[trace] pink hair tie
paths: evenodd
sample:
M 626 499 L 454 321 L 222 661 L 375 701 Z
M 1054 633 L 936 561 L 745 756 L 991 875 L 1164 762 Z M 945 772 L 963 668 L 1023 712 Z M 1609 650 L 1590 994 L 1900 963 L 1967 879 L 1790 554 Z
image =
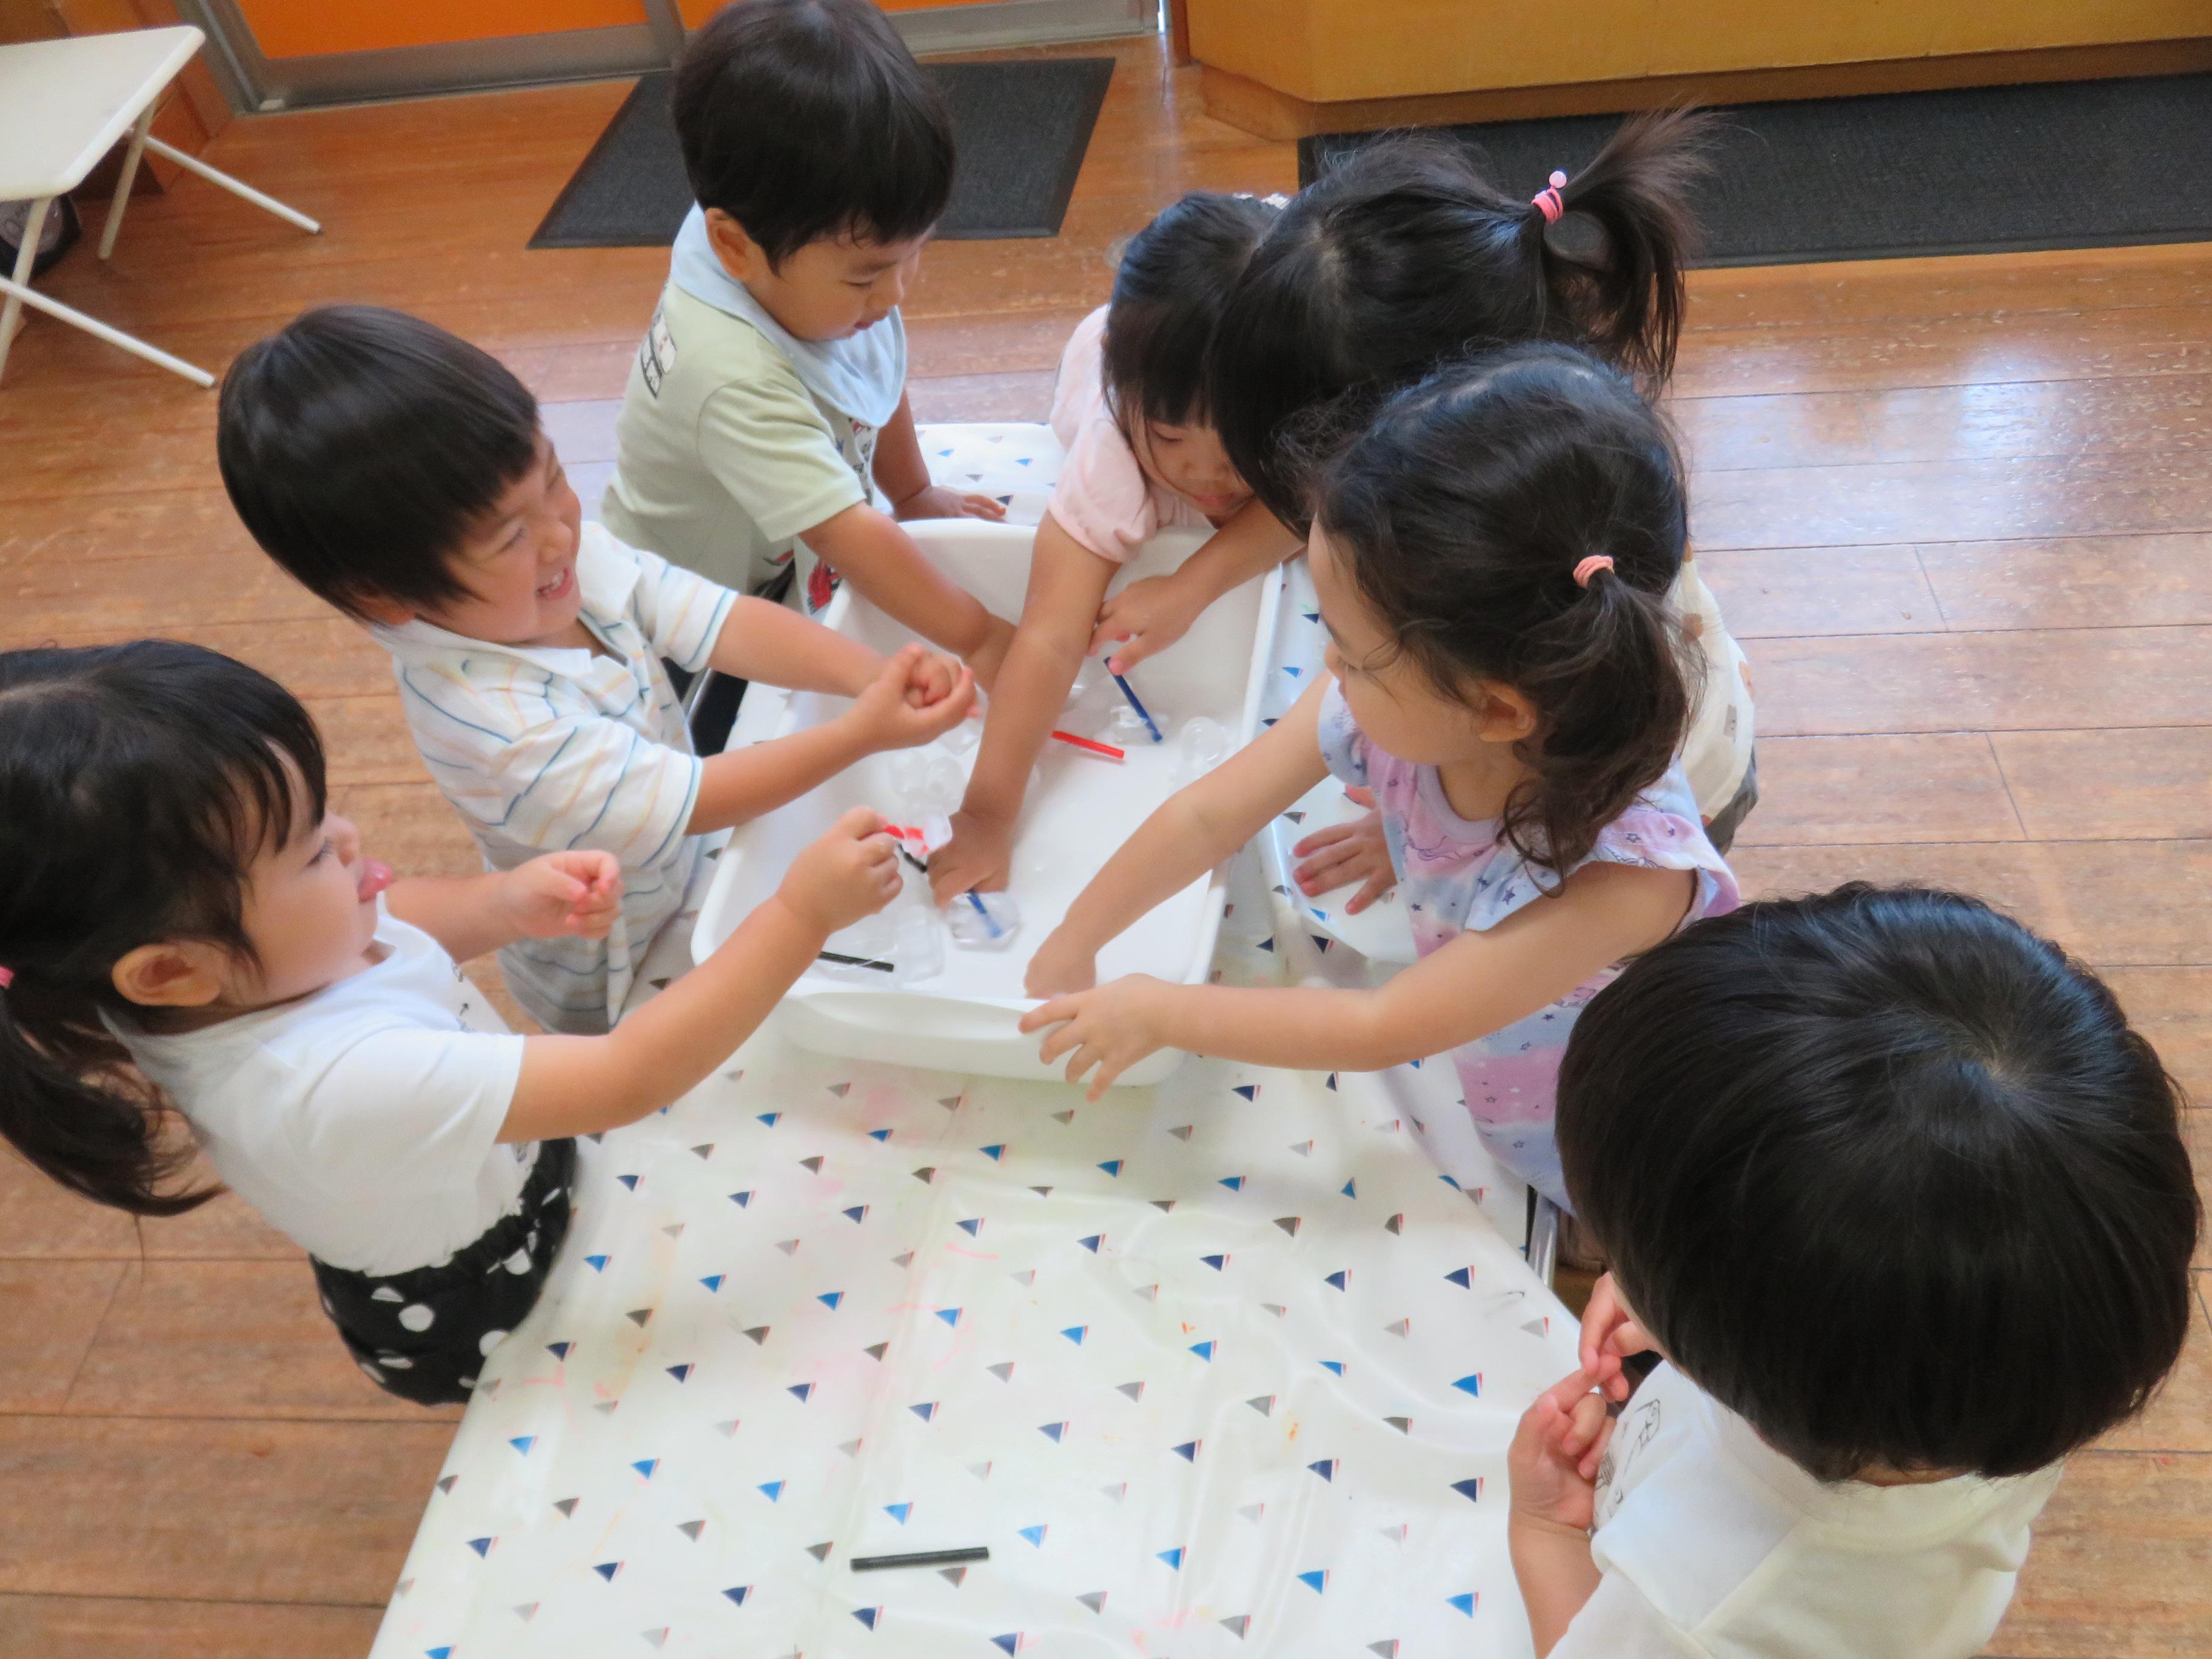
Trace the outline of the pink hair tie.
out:
M 1547 224 L 1556 223 L 1564 213 L 1565 204 L 1560 191 L 1568 182 L 1568 176 L 1564 171 L 1555 170 L 1550 173 L 1547 187 L 1532 198 L 1532 204 L 1540 210 Z
M 1611 556 L 1592 555 L 1583 559 L 1573 568 L 1573 579 L 1578 586 L 1587 588 L 1593 576 L 1601 570 L 1610 571 L 1614 569 L 1614 560 Z
M 5 989 L 12 987 L 15 976 L 13 969 L 0 965 L 0 989 Z

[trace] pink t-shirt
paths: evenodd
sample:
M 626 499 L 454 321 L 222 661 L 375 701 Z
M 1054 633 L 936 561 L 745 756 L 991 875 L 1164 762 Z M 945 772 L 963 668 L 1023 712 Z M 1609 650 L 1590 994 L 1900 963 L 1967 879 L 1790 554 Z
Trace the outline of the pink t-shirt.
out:
M 1053 517 L 1080 545 L 1117 564 L 1158 532 L 1173 527 L 1214 528 L 1201 510 L 1173 490 L 1147 477 L 1113 416 L 1103 384 L 1103 339 L 1108 309 L 1103 306 L 1082 320 L 1063 351 L 1049 422 L 1066 455 L 1048 507 Z

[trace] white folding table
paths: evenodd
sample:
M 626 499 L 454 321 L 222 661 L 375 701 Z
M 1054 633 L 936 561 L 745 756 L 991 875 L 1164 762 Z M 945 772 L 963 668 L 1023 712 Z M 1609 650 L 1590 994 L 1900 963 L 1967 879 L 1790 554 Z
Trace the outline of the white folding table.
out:
M 75 189 L 126 132 L 130 143 L 99 246 L 103 260 L 112 252 L 142 155 L 148 149 L 312 234 L 321 230 L 319 222 L 151 135 L 150 127 L 161 95 L 204 43 L 198 28 L 182 26 L 0 46 L 0 200 L 32 202 L 12 277 L 0 277 L 0 373 L 3 369 L 22 307 L 27 305 L 205 386 L 215 385 L 213 374 L 33 289 L 28 283 L 46 216 L 54 199 Z

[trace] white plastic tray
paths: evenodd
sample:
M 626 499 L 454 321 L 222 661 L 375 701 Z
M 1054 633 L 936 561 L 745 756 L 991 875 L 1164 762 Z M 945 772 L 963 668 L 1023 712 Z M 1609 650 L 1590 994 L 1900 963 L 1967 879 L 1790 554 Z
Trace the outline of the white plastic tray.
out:
M 1016 829 L 1010 890 L 1021 908 L 1020 933 L 1005 951 L 971 951 L 945 939 L 945 970 L 908 986 L 872 985 L 851 971 L 818 968 L 800 977 L 775 1015 L 784 1035 L 800 1046 L 823 1054 L 1022 1079 L 1057 1077 L 1037 1061 L 1038 1038 L 1015 1029 L 1029 1000 L 1021 983 L 1030 957 L 1102 864 L 1176 788 L 1176 730 L 1193 716 L 1218 720 L 1239 747 L 1256 732 L 1283 578 L 1273 573 L 1236 589 L 1207 610 L 1182 641 L 1139 666 L 1131 678 L 1170 740 L 1161 746 L 1139 739 L 1119 765 L 1048 741 Z M 896 753 L 873 757 L 787 806 L 738 829 L 723 854 L 692 941 L 695 960 L 712 952 L 775 887 L 795 854 L 853 805 L 869 805 L 898 823 L 912 820 L 892 781 Z M 1100 979 L 1141 971 L 1173 982 L 1202 983 L 1209 975 L 1225 892 L 1218 871 L 1159 906 L 1100 953 Z M 906 526 L 941 569 L 1003 617 L 1018 618 L 1024 593 L 1033 532 L 1011 526 L 949 520 Z M 750 689 L 730 740 L 732 748 L 817 725 L 848 706 L 841 697 Z M 823 615 L 824 625 L 889 653 L 914 637 L 846 586 Z M 1115 585 L 1172 570 L 1204 538 L 1182 531 L 1158 538 L 1129 562 Z M 1129 1086 L 1158 1082 L 1182 1057 L 1171 1050 L 1152 1057 L 1119 1079 Z M 1114 697 L 1111 684 L 1094 665 L 1092 699 Z M 926 893 L 920 875 L 908 872 L 908 904 Z M 833 951 L 853 944 L 842 934 L 830 941 Z M 957 760 L 964 775 L 974 750 Z

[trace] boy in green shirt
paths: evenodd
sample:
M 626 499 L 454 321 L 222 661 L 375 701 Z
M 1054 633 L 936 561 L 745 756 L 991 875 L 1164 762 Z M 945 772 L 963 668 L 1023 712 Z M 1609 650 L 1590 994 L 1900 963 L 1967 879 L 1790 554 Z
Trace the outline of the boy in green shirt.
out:
M 676 72 L 673 114 L 696 204 L 678 235 L 668 282 L 631 372 L 617 425 L 617 466 L 600 512 L 612 533 L 741 592 L 759 592 L 794 566 L 794 601 L 815 615 L 845 577 L 882 610 L 970 664 L 988 685 L 1012 636 L 1012 627 L 937 572 L 896 520 L 960 516 L 1003 518 L 998 501 L 931 483 L 905 392 L 906 339 L 897 308 L 951 188 L 953 143 L 942 105 L 883 14 L 865 0 L 738 0 L 715 15 L 691 40 Z

